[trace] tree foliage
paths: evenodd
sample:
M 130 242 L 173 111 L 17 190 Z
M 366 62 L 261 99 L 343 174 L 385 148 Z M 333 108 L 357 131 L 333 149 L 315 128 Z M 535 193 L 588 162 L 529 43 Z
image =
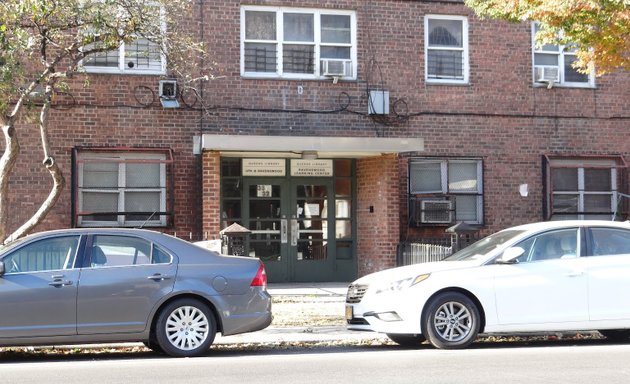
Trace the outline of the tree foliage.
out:
M 465 0 L 466 5 L 472 8 L 479 16 L 516 22 L 527 21 L 537 21 L 542 27 L 536 38 L 539 44 L 549 44 L 576 45 L 578 60 L 574 63 L 581 72 L 585 73 L 595 70 L 598 75 L 611 72 L 619 68 L 630 70 L 630 0 Z
M 202 44 L 196 43 L 186 29 L 186 17 L 192 10 L 194 0 L 3 0 L 0 4 L 0 123 L 5 140 L 4 152 L 0 160 L 0 242 L 20 237 L 27 233 L 45 217 L 58 199 L 65 183 L 62 173 L 54 159 L 48 140 L 48 118 L 55 93 L 68 86 L 66 79 L 79 74 L 88 77 L 81 67 L 81 62 L 88 56 L 118 49 L 123 42 L 127 43 L 139 38 L 144 38 L 156 44 L 167 55 L 170 74 L 188 80 L 203 56 Z M 29 115 L 38 122 L 44 159 L 42 163 L 52 177 L 53 185 L 48 196 L 31 218 L 12 234 L 8 233 L 8 208 L 9 180 L 20 151 L 18 136 L 21 123 Z

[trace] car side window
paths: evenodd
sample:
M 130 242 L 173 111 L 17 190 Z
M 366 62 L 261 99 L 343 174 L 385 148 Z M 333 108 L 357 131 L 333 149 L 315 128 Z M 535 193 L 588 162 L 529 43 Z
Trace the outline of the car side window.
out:
M 574 258 L 578 256 L 578 242 L 577 229 L 566 229 L 548 232 L 535 236 L 523 241 L 517 245 L 525 250 L 524 254 L 517 259 L 518 262 L 526 262 L 546 260 Z
M 4 262 L 6 273 L 34 272 L 69 269 L 73 268 L 76 255 L 80 240 L 80 235 L 75 236 L 68 236 L 49 238 L 33 242 L 17 249 L 6 256 L 1 260 Z
M 142 239 L 128 236 L 106 235 L 95 235 L 92 242 L 90 262 L 90 267 L 101 267 L 124 266 L 147 264 L 151 264 L 151 243 Z
M 156 245 L 154 245 L 153 250 L 151 261 L 152 264 L 167 264 L 171 262 L 172 258 L 172 256 L 160 247 Z
M 620 229 L 606 228 L 591 228 L 592 244 L 592 256 L 614 255 L 630 254 L 630 231 Z

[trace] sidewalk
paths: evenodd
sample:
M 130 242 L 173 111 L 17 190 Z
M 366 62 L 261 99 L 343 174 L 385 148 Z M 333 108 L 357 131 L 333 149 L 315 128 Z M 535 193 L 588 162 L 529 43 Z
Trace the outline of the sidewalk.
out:
M 217 334 L 214 344 L 218 345 L 235 344 L 260 344 L 337 342 L 359 343 L 377 340 L 387 340 L 386 336 L 371 332 L 347 331 L 344 318 L 345 308 L 345 299 L 348 283 L 292 283 L 290 284 L 270 284 L 267 288 L 273 299 L 272 311 L 274 315 L 274 320 L 268 328 L 260 331 L 224 337 Z

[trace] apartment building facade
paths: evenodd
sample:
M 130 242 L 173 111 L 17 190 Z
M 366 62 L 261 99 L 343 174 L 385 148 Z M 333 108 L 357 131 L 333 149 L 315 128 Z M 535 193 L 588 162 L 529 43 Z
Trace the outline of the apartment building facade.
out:
M 407 240 L 445 237 L 445 229 L 459 221 L 476 228 L 481 235 L 526 222 L 575 218 L 627 219 L 627 160 L 630 155 L 630 74 L 622 71 L 598 78 L 576 72 L 570 65 L 576 56 L 566 47 L 534 45 L 535 24 L 480 20 L 460 1 L 345 0 L 335 1 L 201 1 L 195 3 L 194 20 L 184 20 L 207 45 L 215 79 L 187 88 L 169 72 L 168 63 L 145 40 L 85 62 L 91 85 L 85 88 L 77 86 L 57 98 L 51 121 L 52 143 L 68 179 L 68 188 L 55 208 L 38 230 L 76 226 L 144 226 L 197 240 L 218 237 L 220 231 L 235 223 L 249 230 L 239 253 L 264 260 L 271 281 L 343 281 L 396 265 L 396 246 Z M 12 179 L 15 226 L 27 218 L 46 194 L 46 176 L 25 160 Z M 27 157 L 37 159 L 37 129 L 30 126 L 22 143 Z

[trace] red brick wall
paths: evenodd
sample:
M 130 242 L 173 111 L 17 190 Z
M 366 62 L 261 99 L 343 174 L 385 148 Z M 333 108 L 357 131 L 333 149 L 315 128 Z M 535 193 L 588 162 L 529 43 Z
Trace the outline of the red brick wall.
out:
M 208 151 L 203 153 L 203 165 L 202 172 L 203 176 L 202 197 L 202 215 L 203 231 L 208 239 L 217 238 L 220 230 L 220 155 L 218 152 L 210 152 Z
M 70 183 L 70 153 L 73 146 L 171 147 L 174 151 L 176 172 L 174 232 L 216 232 L 219 228 L 218 154 L 204 153 L 202 162 L 193 153 L 193 135 L 208 134 L 307 136 L 418 137 L 425 139 L 425 149 L 397 156 L 361 159 L 358 163 L 359 227 L 359 274 L 393 265 L 396 243 L 402 239 L 442 234 L 445 227 L 413 228 L 407 227 L 407 158 L 411 156 L 478 157 L 484 160 L 484 233 L 520 223 L 543 220 L 542 155 L 551 154 L 630 156 L 630 141 L 627 136 L 630 119 L 630 73 L 622 71 L 596 79 L 596 88 L 584 89 L 533 87 L 530 25 L 478 20 L 462 3 L 442 1 L 365 0 L 307 1 L 272 0 L 230 1 L 204 1 L 203 21 L 198 15 L 188 26 L 203 26 L 203 35 L 209 49 L 208 62 L 216 62 L 213 73 L 217 79 L 196 86 L 203 90 L 204 103 L 184 104 L 177 110 L 163 110 L 156 98 L 159 76 L 90 75 L 90 87 L 84 87 L 81 75 L 72 81 L 72 107 L 54 111 L 51 121 L 51 143 L 56 157 Z M 240 77 L 240 4 L 356 10 L 358 29 L 358 81 L 327 81 L 264 79 L 244 79 Z M 469 23 L 470 84 L 460 86 L 427 84 L 424 78 L 424 15 L 429 14 L 467 15 Z M 11 225 L 16 227 L 32 214 L 46 195 L 51 182 L 41 167 L 37 126 L 22 124 L 19 128 L 23 154 L 11 182 L 13 187 Z M 376 121 L 367 115 L 366 91 L 369 87 L 389 90 L 393 113 L 384 121 Z M 52 213 L 38 229 L 69 227 L 71 199 L 69 185 Z M 519 196 L 518 185 L 529 183 L 529 197 Z M 150 107 L 140 103 L 145 97 L 154 98 Z M 367 213 L 371 204 L 376 209 L 373 214 Z M 621 192 L 628 192 L 628 185 L 622 185 Z M 203 168 L 203 190 L 199 175 Z
M 397 197 L 399 195 L 398 186 L 399 181 L 398 162 L 396 155 L 385 155 L 383 156 L 357 160 L 357 248 L 358 270 L 360 276 L 383 269 L 395 266 L 396 260 L 396 247 L 399 241 L 399 218 L 398 214 L 399 204 Z

